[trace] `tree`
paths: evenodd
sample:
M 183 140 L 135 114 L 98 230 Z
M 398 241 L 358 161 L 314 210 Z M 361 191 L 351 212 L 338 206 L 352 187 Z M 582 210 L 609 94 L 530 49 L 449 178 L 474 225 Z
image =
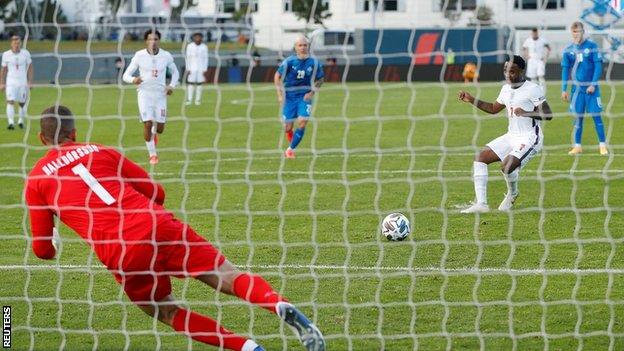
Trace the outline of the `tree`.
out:
M 32 1 L 16 1 L 14 9 L 8 13 L 5 10 L 5 19 L 6 23 L 24 23 L 18 28 L 14 30 L 23 36 L 23 28 L 27 27 L 31 36 L 36 39 L 56 39 L 59 29 L 66 38 L 72 30 L 68 28 L 58 28 L 55 23 L 60 24 L 67 23 L 67 19 L 62 10 L 60 3 L 56 0 L 44 0 L 40 2 Z M 48 24 L 42 26 L 39 24 Z
M 332 14 L 329 11 L 329 6 L 328 2 L 320 0 L 292 0 L 292 9 L 294 14 L 296 15 L 297 19 L 304 19 L 306 22 L 306 27 L 311 21 L 315 24 L 319 24 L 323 25 L 323 20 L 330 18 Z

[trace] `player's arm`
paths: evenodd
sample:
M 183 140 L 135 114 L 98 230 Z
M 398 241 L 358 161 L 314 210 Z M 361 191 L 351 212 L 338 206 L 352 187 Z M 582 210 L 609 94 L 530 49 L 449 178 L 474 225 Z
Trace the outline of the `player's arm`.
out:
M 208 69 L 209 59 L 209 55 L 207 46 L 205 46 L 203 51 L 204 55 L 204 56 L 202 60 L 202 72 L 206 72 Z
M 311 100 L 315 93 L 319 91 L 320 88 L 324 82 L 324 72 L 323 67 L 321 63 L 317 61 L 317 63 L 315 69 L 316 73 L 313 81 L 313 86 L 310 92 L 309 92 L 304 96 L 304 100 Z
M 593 48 L 594 52 L 592 54 L 592 60 L 594 64 L 594 71 L 593 71 L 591 84 L 592 85 L 588 86 L 587 92 L 591 94 L 596 90 L 594 89 L 598 86 L 598 82 L 602 75 L 602 54 L 600 53 L 598 48 Z
M 167 95 L 171 95 L 173 91 L 173 90 L 178 84 L 180 75 L 176 65 L 173 59 L 173 57 L 171 57 L 171 59 L 167 66 L 168 69 L 171 73 L 171 80 L 168 86 L 167 87 Z
M 501 104 L 497 101 L 492 103 L 483 101 L 475 98 L 469 93 L 465 91 L 460 91 L 458 95 L 459 99 L 464 102 L 472 104 L 481 110 L 487 113 L 492 114 L 496 114 L 502 110 L 505 109 L 505 105 Z
M 8 71 L 8 62 L 9 61 L 5 60 L 5 56 L 3 53 L 2 58 L 2 60 L 0 72 L 0 89 L 4 89 L 6 80 L 6 78 Z
M 284 99 L 284 93 L 283 78 L 285 75 L 285 68 L 287 64 L 286 61 L 288 60 L 284 60 L 284 61 L 278 68 L 274 76 L 274 84 L 276 89 L 277 95 L 278 100 L 280 104 L 283 103 Z
M 53 212 L 49 209 L 41 198 L 40 194 L 29 184 L 27 183 L 25 197 L 29 212 L 29 216 L 31 225 L 32 241 L 32 249 L 36 256 L 42 259 L 51 259 L 55 257 L 56 251 L 53 240 L 54 236 L 54 227 Z
M 137 85 L 142 83 L 142 80 L 140 76 L 138 77 L 134 77 L 133 75 L 139 67 L 137 61 L 137 59 L 136 54 L 132 59 L 130 63 L 124 72 L 122 76 L 123 81 L 130 84 L 137 84 Z
M 548 62 L 547 61 L 549 57 L 551 52 L 551 48 L 549 44 L 547 42 L 544 46 L 546 50 L 545 49 L 546 53 L 544 58 L 544 62 Z
M 30 63 L 27 70 L 27 83 L 29 87 L 32 87 L 33 83 L 34 70 L 33 67 L 32 63 Z
M 522 108 L 518 107 L 514 109 L 514 114 L 519 117 L 526 117 L 538 120 L 552 120 L 553 116 L 552 110 L 547 101 L 543 100 L 540 104 L 535 107 L 533 111 L 524 111 Z
M 138 192 L 142 194 L 149 199 L 160 205 L 163 205 L 165 200 L 165 192 L 163 187 L 152 179 L 144 169 L 124 156 L 119 155 L 122 163 L 121 173 L 125 181 L 126 181 Z
M 561 72 L 562 90 L 562 94 L 561 96 L 563 101 L 568 101 L 568 95 L 567 90 L 568 84 L 568 80 L 570 76 L 570 67 L 571 65 L 568 58 L 568 51 L 564 50 L 562 59 L 561 64 Z

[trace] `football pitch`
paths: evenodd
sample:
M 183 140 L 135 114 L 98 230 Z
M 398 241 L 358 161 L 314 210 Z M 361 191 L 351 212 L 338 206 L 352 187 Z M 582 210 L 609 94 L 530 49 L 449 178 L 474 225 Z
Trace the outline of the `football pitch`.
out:
M 544 124 L 545 149 L 521 171 L 519 198 L 512 213 L 494 212 L 479 216 L 458 213 L 473 199 L 471 172 L 473 156 L 485 143 L 507 131 L 506 115 L 488 116 L 457 100 L 457 91 L 464 88 L 490 102 L 496 98 L 501 84 L 470 85 L 429 83 L 395 84 L 325 84 L 316 100 L 312 119 L 294 160 L 283 159 L 284 141 L 274 87 L 267 84 L 206 86 L 202 106 L 183 106 L 183 90 L 178 88 L 169 100 L 169 119 L 158 146 L 161 163 L 149 167 L 133 88 L 112 85 L 40 87 L 33 90 L 29 112 L 32 118 L 24 130 L 0 130 L 0 206 L 3 220 L 0 226 L 0 301 L 12 307 L 13 349 L 134 350 L 205 348 L 151 319 L 130 303 L 112 277 L 78 236 L 62 225 L 63 248 L 57 260 L 41 261 L 30 250 L 27 213 L 23 200 L 23 182 L 28 171 L 45 150 L 38 140 L 38 113 L 58 100 L 77 115 L 78 140 L 121 147 L 128 157 L 144 166 L 166 188 L 165 206 L 222 250 L 233 263 L 267 278 L 273 286 L 314 319 L 327 338 L 328 350 L 422 350 L 459 349 L 516 350 L 624 349 L 624 101 L 617 92 L 623 85 L 602 86 L 611 156 L 599 157 L 592 119 L 585 119 L 584 155 L 568 156 L 572 121 L 554 83 L 548 88 L 548 99 L 557 116 Z M 219 320 L 227 329 L 254 338 L 268 350 L 302 349 L 295 337 L 270 313 L 191 280 L 174 280 L 174 295 L 186 306 Z M 404 242 L 390 242 L 379 236 L 379 222 L 387 213 L 404 212 L 412 223 L 412 234 Z M 489 206 L 495 210 L 507 190 L 497 165 L 490 165 Z

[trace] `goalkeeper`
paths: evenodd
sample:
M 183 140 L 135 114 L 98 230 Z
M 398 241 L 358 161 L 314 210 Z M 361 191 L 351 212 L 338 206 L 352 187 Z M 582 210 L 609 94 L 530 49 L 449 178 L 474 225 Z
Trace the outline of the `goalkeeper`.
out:
M 300 312 L 279 294 L 260 276 L 238 271 L 222 254 L 188 225 L 179 221 L 163 207 L 165 196 L 163 187 L 152 180 L 142 168 L 112 148 L 102 145 L 77 143 L 73 115 L 66 106 L 52 106 L 43 111 L 40 121 L 41 130 L 39 136 L 43 144 L 51 148 L 35 165 L 27 177 L 25 195 L 30 217 L 32 236 L 32 249 L 38 258 L 51 259 L 56 255 L 58 238 L 54 234 L 54 215 L 85 240 L 122 286 L 129 299 L 147 314 L 200 342 L 231 350 L 256 351 L 265 350 L 254 341 L 235 334 L 221 327 L 215 320 L 183 308 L 176 303 L 172 295 L 171 276 L 195 278 L 220 292 L 236 296 L 276 314 L 296 331 L 307 350 L 324 350 L 324 340 L 319 330 Z

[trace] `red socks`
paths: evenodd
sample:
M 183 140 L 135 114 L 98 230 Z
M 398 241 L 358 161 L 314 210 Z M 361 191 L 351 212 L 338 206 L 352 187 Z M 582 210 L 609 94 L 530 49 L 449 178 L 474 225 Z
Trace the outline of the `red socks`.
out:
M 278 302 L 287 300 L 275 292 L 268 282 L 265 281 L 262 277 L 248 273 L 241 273 L 233 280 L 233 290 L 236 296 L 249 302 L 257 305 L 268 310 L 273 313 L 276 313 L 275 307 Z
M 226 349 L 240 351 L 247 340 L 246 338 L 237 335 L 219 326 L 217 322 L 205 316 L 180 308 L 175 315 L 172 322 L 173 329 L 179 332 L 185 333 L 193 339 L 197 341 L 211 345 L 222 347 Z
M 293 136 L 293 130 L 291 130 L 286 132 L 285 131 L 287 139 L 289 143 L 292 142 Z

